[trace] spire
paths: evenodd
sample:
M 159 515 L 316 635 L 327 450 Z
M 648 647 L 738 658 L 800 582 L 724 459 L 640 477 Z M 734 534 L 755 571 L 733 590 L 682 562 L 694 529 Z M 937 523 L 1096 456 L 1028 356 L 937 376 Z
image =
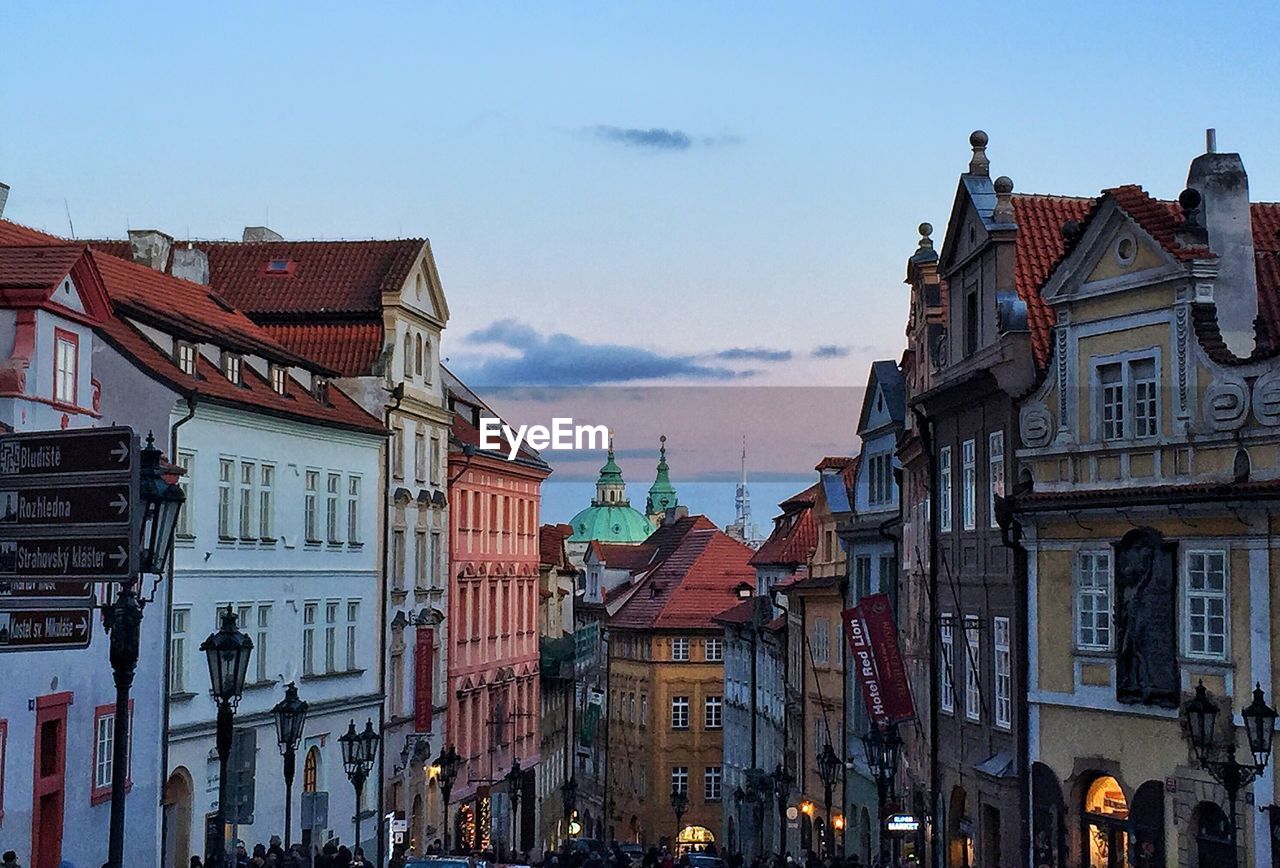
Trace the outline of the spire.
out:
M 747 482 L 746 465 L 746 437 L 744 433 L 742 440 L 741 463 L 741 474 L 735 497 L 736 517 L 734 523 L 727 528 L 729 535 L 745 542 L 752 540 L 755 535 L 755 529 L 752 525 L 751 520 L 750 495 Z
M 665 445 L 667 439 L 665 434 L 660 436 L 660 451 L 655 480 L 649 490 L 646 505 L 646 514 L 652 519 L 675 508 L 678 504 L 678 499 L 676 491 L 669 478 L 669 468 L 666 460 Z
M 600 470 L 600 475 L 596 484 L 597 494 L 593 505 L 624 505 L 629 503 L 625 493 L 625 483 L 620 466 L 616 463 L 615 458 L 613 435 L 610 431 L 607 460 Z

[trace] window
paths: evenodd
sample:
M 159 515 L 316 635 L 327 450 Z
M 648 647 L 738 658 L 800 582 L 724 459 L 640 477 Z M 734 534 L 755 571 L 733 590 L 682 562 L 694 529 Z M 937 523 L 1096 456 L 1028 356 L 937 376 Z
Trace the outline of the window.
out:
M 255 465 L 251 462 L 241 461 L 239 467 L 240 471 L 239 482 L 239 535 L 242 540 L 248 540 L 252 538 L 256 529 L 253 522 Z
M 977 618 L 966 617 L 964 627 L 966 650 L 966 701 L 965 705 L 966 717 L 972 720 L 981 720 L 980 648 L 980 634 Z
M 705 647 L 705 660 L 708 662 L 721 662 L 723 659 L 723 640 L 718 638 L 711 638 L 706 640 Z
M 236 385 L 242 385 L 242 358 L 237 354 L 224 351 L 221 358 L 221 366 L 222 372 L 228 381 Z
M 414 436 L 415 479 L 420 483 L 425 482 L 426 478 L 426 439 L 423 430 L 416 430 Z
M 1159 430 L 1156 362 L 1154 355 L 1100 364 L 1096 367 L 1097 389 L 1097 433 L 1105 440 L 1116 440 L 1132 437 L 1142 438 L 1158 436 Z
M 406 332 L 403 342 L 403 373 L 406 378 L 411 378 L 413 375 L 413 362 L 412 339 L 410 334 Z
M 939 495 L 938 514 L 940 532 L 950 532 L 952 528 L 952 457 L 951 446 L 941 448 L 939 456 Z
M 690 720 L 690 701 L 688 696 L 677 696 L 672 698 L 671 703 L 672 729 L 688 729 Z
M 440 437 L 434 436 L 431 439 L 429 462 L 429 475 L 431 484 L 437 486 L 440 484 L 441 443 Z
M 415 337 L 415 373 L 420 376 L 423 371 L 423 357 L 422 353 L 423 345 L 421 334 Z
M 680 766 L 672 767 L 671 778 L 672 791 L 683 793 L 687 795 L 688 791 L 689 776 L 688 767 Z
M 358 660 L 357 656 L 358 644 L 359 611 L 360 607 L 359 601 L 347 601 L 346 655 L 346 670 L 351 671 L 358 669 Z
M 275 365 L 271 365 L 270 370 L 272 387 L 275 392 L 282 395 L 286 394 L 287 386 L 287 369 L 281 366 Z
M 252 652 L 256 662 L 256 681 L 260 683 L 268 681 L 270 673 L 269 666 L 270 655 L 269 650 L 272 615 L 272 607 L 270 603 L 261 603 L 257 605 L 256 620 L 257 629 Z
M 995 723 L 998 728 L 1011 729 L 1012 705 L 1010 635 L 1009 618 L 996 616 L 993 620 L 993 651 L 995 690 Z
M 314 793 L 318 791 L 318 785 L 320 754 L 318 747 L 313 746 L 308 750 L 304 761 L 303 792 Z
M 192 538 L 194 525 L 192 519 L 193 500 L 192 495 L 193 474 L 195 463 L 195 457 L 193 453 L 187 452 L 179 452 L 177 464 L 184 472 L 178 477 L 177 484 L 186 499 L 179 513 L 176 528 L 176 535 L 181 538 Z
M 1077 647 L 1082 650 L 1110 650 L 1112 646 L 1112 581 L 1111 554 L 1108 550 L 1088 552 L 1081 552 L 1077 558 L 1076 616 L 1077 626 Z
M 423 530 L 417 530 L 415 534 L 415 589 L 425 589 L 428 585 L 428 576 L 429 572 L 427 558 L 427 533 Z
M 404 455 L 404 430 L 401 425 L 393 429 L 392 436 L 392 448 L 391 452 L 392 470 L 392 476 L 396 479 L 403 479 Z
M 893 496 L 893 482 L 892 455 L 888 453 L 870 456 L 868 474 L 869 502 L 874 505 L 887 503 L 891 501 Z
M 324 651 L 325 657 L 325 673 L 331 673 L 337 670 L 337 660 L 336 635 L 339 605 L 338 601 L 327 601 L 325 611 Z
M 689 638 L 677 638 L 672 640 L 671 651 L 671 659 L 674 661 L 689 661 Z
M 442 579 L 444 572 L 441 562 L 441 548 L 442 536 L 439 531 L 432 531 L 430 535 L 430 555 L 429 559 L 430 583 L 432 588 L 441 588 L 443 584 Z
M 823 665 L 828 664 L 830 657 L 830 644 L 829 621 L 824 618 L 815 618 L 812 625 L 811 638 L 811 652 L 814 664 Z
M 854 559 L 854 588 L 856 595 L 855 603 L 870 594 L 872 585 L 872 558 L 867 555 L 857 555 Z
M 97 706 L 94 716 L 94 742 L 92 772 L 91 804 L 98 804 L 110 799 L 113 780 L 113 763 L 116 711 L 116 705 Z M 133 700 L 129 701 L 127 733 L 126 789 L 131 788 L 131 749 Z
M 951 613 L 944 613 L 941 617 L 940 629 L 942 665 L 939 675 L 940 679 L 939 701 L 940 709 L 945 712 L 950 713 L 954 711 L 954 669 L 955 663 L 952 618 Z
M 978 294 L 975 289 L 967 293 L 965 301 L 966 305 L 964 328 L 964 355 L 968 357 L 974 353 L 978 347 L 979 327 L 979 313 Z
M 77 399 L 78 365 L 78 336 L 71 332 L 55 328 L 55 360 L 54 399 L 57 403 L 75 406 Z
M 170 694 L 187 694 L 186 648 L 187 638 L 190 625 L 190 608 L 176 608 L 172 610 L 170 638 Z
M 339 513 L 339 490 L 341 479 L 341 474 L 331 472 L 327 475 L 326 512 L 327 541 L 330 545 L 341 543 Z
M 179 341 L 176 345 L 176 361 L 181 371 L 188 375 L 194 376 L 196 372 L 197 352 L 195 345 L 187 342 Z
M 720 801 L 722 788 L 722 766 L 711 766 L 704 769 L 704 801 L 711 802 Z
M 405 591 L 405 529 L 397 528 L 393 530 L 392 545 L 392 590 L 397 591 Z
M 232 539 L 232 511 L 233 493 L 232 484 L 234 469 L 234 460 L 222 458 L 219 463 L 218 518 L 218 532 L 220 539 Z
M 642 727 L 647 726 L 648 712 L 648 697 L 646 693 L 640 693 L 640 717 L 639 722 Z
M 707 696 L 704 702 L 704 725 L 706 729 L 717 730 L 722 728 L 723 724 L 723 697 L 719 696 Z
M 305 474 L 304 519 L 306 543 L 319 543 L 317 504 L 317 493 L 319 472 L 315 470 L 307 470 Z
M 995 529 L 998 525 L 996 514 L 996 497 L 1005 495 L 1004 438 L 1004 432 L 994 432 L 989 435 L 988 453 L 989 469 L 989 526 Z
M 306 602 L 303 608 L 303 675 L 315 675 L 315 629 L 318 606 L 317 602 Z
M 347 538 L 348 544 L 354 546 L 361 545 L 360 506 L 361 484 L 361 476 L 348 476 L 347 507 Z
M 973 530 L 976 525 L 975 513 L 976 501 L 976 488 L 975 440 L 967 440 L 962 443 L 962 526 L 964 530 Z
M 1190 657 L 1217 659 L 1225 658 L 1227 651 L 1228 567 L 1226 551 L 1193 551 L 1187 552 L 1184 609 L 1185 636 L 1184 641 L 1185 654 Z
M 264 464 L 259 467 L 259 488 L 258 492 L 259 508 L 259 537 L 264 540 L 274 540 L 274 465 Z

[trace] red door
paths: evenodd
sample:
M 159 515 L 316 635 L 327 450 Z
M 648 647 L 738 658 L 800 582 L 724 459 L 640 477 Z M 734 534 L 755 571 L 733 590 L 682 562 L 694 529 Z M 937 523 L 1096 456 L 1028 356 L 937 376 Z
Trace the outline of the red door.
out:
M 70 691 L 36 698 L 32 842 L 31 868 L 57 868 L 61 860 L 65 792 L 66 736 L 68 708 L 72 700 Z

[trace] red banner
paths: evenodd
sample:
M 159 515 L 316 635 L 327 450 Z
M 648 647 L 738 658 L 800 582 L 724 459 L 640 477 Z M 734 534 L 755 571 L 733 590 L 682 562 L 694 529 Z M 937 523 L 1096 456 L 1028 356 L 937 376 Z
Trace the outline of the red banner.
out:
M 414 732 L 430 732 L 432 727 L 433 711 L 433 661 L 434 629 L 421 627 L 416 630 L 415 665 Z
M 851 653 L 851 662 L 862 688 L 864 701 L 870 717 L 876 724 L 899 723 L 914 719 L 916 715 L 910 688 L 900 650 L 890 600 L 884 593 L 864 596 L 858 605 L 843 612 L 845 632 Z

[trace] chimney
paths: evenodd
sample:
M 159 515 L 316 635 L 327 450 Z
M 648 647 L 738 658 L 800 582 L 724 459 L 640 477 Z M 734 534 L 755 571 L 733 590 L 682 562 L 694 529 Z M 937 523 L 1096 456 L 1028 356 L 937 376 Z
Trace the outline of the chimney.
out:
M 128 235 L 133 261 L 161 272 L 165 271 L 173 244 L 173 238 L 158 230 L 129 230 Z
M 203 285 L 209 285 L 209 267 L 207 254 L 202 250 L 196 248 L 189 242 L 184 246 L 180 246 L 173 250 L 171 272 L 173 276 Z
M 1216 133 L 1208 129 L 1206 137 L 1207 152 L 1191 162 L 1186 187 L 1199 193 L 1201 200 L 1196 222 L 1202 221 L 1210 249 L 1218 256 L 1218 272 L 1213 291 L 1219 327 L 1226 346 L 1238 358 L 1250 358 L 1255 348 L 1255 321 L 1258 315 L 1256 270 L 1247 174 L 1239 153 L 1216 153 Z
M 986 155 L 986 147 L 988 143 L 988 136 L 983 130 L 975 130 L 969 138 L 973 153 L 969 166 L 969 174 L 980 176 L 989 176 L 989 160 Z
M 282 236 L 265 226 L 248 226 L 243 229 L 242 241 L 258 243 L 265 242 L 276 242 L 284 240 Z
M 2 218 L 10 187 L 4 183 L 0 183 L 0 216 Z

